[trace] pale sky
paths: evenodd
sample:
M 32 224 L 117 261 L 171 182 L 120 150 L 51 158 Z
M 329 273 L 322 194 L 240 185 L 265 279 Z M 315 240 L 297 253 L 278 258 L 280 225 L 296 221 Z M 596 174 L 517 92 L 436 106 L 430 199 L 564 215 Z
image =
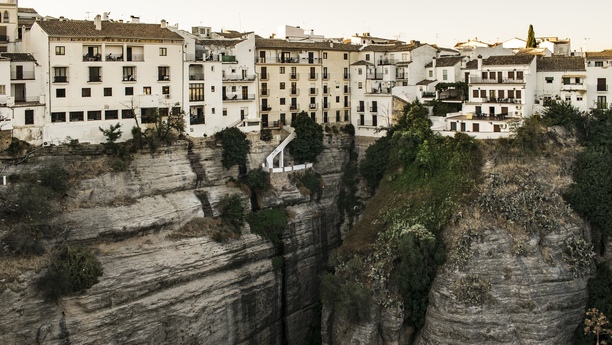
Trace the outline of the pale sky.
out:
M 470 0 L 464 1 L 450 0 L 390 1 L 288 0 L 282 1 L 260 0 L 206 1 L 116 0 L 94 1 L 59 0 L 18 0 L 19 7 L 33 7 L 39 14 L 57 17 L 62 16 L 73 19 L 93 19 L 95 15 L 110 11 L 110 18 L 129 20 L 131 14 L 140 17 L 141 22 L 152 23 L 166 19 L 170 25 L 179 24 L 180 29 L 191 31 L 191 26 L 210 26 L 214 32 L 224 29 L 253 32 L 265 38 L 278 31 L 278 27 L 286 24 L 300 27 L 326 37 L 349 37 L 357 33 L 370 32 L 372 36 L 399 39 L 409 41 L 413 39 L 446 47 L 453 47 L 457 42 L 475 38 L 488 43 L 507 40 L 516 37 L 526 39 L 529 24 L 533 24 L 536 36 L 556 36 L 560 38 L 571 38 L 571 50 L 596 51 L 612 47 L 612 22 L 609 18 L 612 11 L 612 0 Z

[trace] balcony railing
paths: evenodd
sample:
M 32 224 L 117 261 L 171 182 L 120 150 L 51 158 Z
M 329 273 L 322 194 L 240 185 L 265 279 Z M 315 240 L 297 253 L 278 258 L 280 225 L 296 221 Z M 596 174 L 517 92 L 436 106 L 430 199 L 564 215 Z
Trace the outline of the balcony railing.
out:
M 318 79 L 318 74 L 316 73 L 309 73 L 309 80 L 314 80 Z
M 5 35 L 0 35 L 0 42 L 5 43 L 5 42 L 9 42 L 9 36 Z
M 345 94 L 350 93 L 351 90 L 349 86 L 344 86 L 344 92 Z
M 378 60 L 378 65 L 392 65 L 396 63 L 398 61 L 394 59 L 390 59 L 384 58 Z
M 370 107 L 370 112 L 375 113 L 379 112 L 378 111 L 377 107 Z
M 436 93 L 434 92 L 422 92 L 422 98 L 434 98 L 436 97 Z
M 318 90 L 316 89 L 318 88 L 309 88 L 309 95 L 316 95 Z
M 278 63 L 299 64 L 317 64 L 321 63 L 321 58 L 316 58 L 300 57 L 292 56 L 290 57 L 259 57 L 255 59 L 255 63 Z
M 269 90 L 267 89 L 260 89 L 260 96 L 268 96 L 269 94 Z
M 18 73 L 17 71 L 11 71 L 11 80 L 34 80 L 35 78 L 35 72 L 33 71 L 23 71 Z
M 170 80 L 170 76 L 168 75 L 158 75 L 158 81 L 168 81 Z
M 235 74 L 231 74 L 229 75 L 225 75 L 222 77 L 223 81 L 253 81 L 257 78 L 256 77 L 255 75 L 245 75 Z
M 15 103 L 35 103 L 40 102 L 40 97 L 36 96 L 28 96 L 26 97 L 15 97 Z
M 298 80 L 299 78 L 299 73 L 293 73 L 295 74 L 290 74 L 290 80 Z
M 349 73 L 345 73 L 344 75 L 343 73 L 343 79 L 346 80 L 350 79 L 350 75 Z
M 330 107 L 330 103 L 323 103 L 322 108 L 325 109 L 329 109 Z
M 126 61 L 139 62 L 143 62 L 144 60 L 144 54 L 132 54 L 130 58 L 130 56 L 127 57 Z
M 323 80 L 329 80 L 330 76 L 330 73 L 323 73 L 323 77 L 322 75 Z
M 291 95 L 299 95 L 299 89 L 295 88 L 296 89 L 291 89 L 290 92 Z
M 224 96 L 223 99 L 225 101 L 248 101 L 255 100 L 255 95 L 253 94 L 244 94 L 246 95 L 240 94 L 241 95 L 236 94 L 235 95 L 227 96 L 229 95 Z
M 222 55 L 220 61 L 223 62 L 229 62 L 233 63 L 237 62 L 236 56 L 230 55 Z
M 470 84 L 523 84 L 525 83 L 525 79 L 516 79 L 518 78 L 510 79 L 506 78 L 498 79 L 487 79 L 479 77 L 471 77 L 469 78 Z
M 323 94 L 325 95 L 329 95 L 330 93 L 330 89 L 328 87 L 324 87 L 323 90 Z
M 262 105 L 261 107 L 261 111 L 262 111 L 266 112 L 271 110 L 272 109 L 271 106 L 267 105 Z
M 122 81 L 127 82 L 136 81 L 136 77 L 132 75 L 125 75 L 122 77 Z
M 608 91 L 608 86 L 606 83 L 605 85 L 601 84 L 597 84 L 597 91 Z
M 383 73 L 372 73 L 368 72 L 370 73 L 366 73 L 366 79 L 375 80 L 382 80 L 383 78 Z
M 309 109 L 312 110 L 318 109 L 317 108 L 317 103 L 310 103 L 309 105 Z
M 263 80 L 268 80 L 269 78 L 269 73 L 260 73 L 260 79 Z
M 204 80 L 204 74 L 202 73 L 191 73 L 189 76 L 189 80 Z
M 299 109 L 299 104 L 295 103 L 291 103 L 293 104 L 290 104 L 290 110 L 295 110 Z
M 365 112 L 365 107 L 363 106 L 358 106 L 357 108 L 357 112 Z
M 119 55 L 107 54 L 105 58 L 106 61 L 123 61 L 123 55 Z
M 88 81 L 91 82 L 101 82 L 102 80 L 101 76 L 97 75 L 92 75 L 91 77 L 90 75 Z
M 404 73 L 396 73 L 396 79 L 401 79 L 399 80 L 408 79 L 408 75 Z
M 517 104 L 521 104 L 522 102 L 522 100 L 517 98 L 488 98 L 482 103 L 504 103 Z
M 67 76 L 54 76 L 53 82 L 56 83 L 64 83 L 68 82 Z
M 101 54 L 93 55 L 85 54 L 83 57 L 83 61 L 102 61 L 102 57 Z

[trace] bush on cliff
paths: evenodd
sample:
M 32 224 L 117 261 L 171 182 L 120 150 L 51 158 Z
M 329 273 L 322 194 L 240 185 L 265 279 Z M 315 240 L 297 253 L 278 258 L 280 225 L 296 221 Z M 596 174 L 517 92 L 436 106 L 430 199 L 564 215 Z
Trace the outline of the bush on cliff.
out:
M 288 218 L 285 210 L 277 208 L 272 208 L 270 209 L 265 209 L 252 213 L 247 216 L 247 221 L 250 226 L 251 232 L 258 235 L 263 238 L 270 241 L 275 247 L 280 249 L 282 245 L 282 232 L 287 226 L 288 222 Z
M 306 112 L 302 111 L 292 122 L 291 125 L 295 130 L 296 136 L 288 145 L 289 150 L 294 159 L 299 162 L 315 162 L 317 157 L 324 150 L 323 139 L 323 128 L 308 116 Z
M 250 150 L 251 143 L 246 137 L 246 135 L 236 127 L 232 127 L 230 128 L 226 128 L 215 134 L 215 140 L 221 143 L 223 148 L 222 159 L 222 163 L 225 168 L 228 169 L 235 165 L 245 165 L 247 160 L 247 156 Z

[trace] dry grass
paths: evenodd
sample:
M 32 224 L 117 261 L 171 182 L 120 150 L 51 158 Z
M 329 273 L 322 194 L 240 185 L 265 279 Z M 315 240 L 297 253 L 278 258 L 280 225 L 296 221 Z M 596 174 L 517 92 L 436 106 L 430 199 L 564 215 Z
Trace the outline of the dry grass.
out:
M 19 275 L 27 271 L 35 271 L 37 272 L 48 265 L 51 257 L 50 253 L 41 256 L 15 257 L 2 257 L 0 260 L 0 293 L 8 288 L 15 289 L 16 287 L 15 281 Z
M 224 242 L 229 239 L 237 239 L 240 235 L 228 226 L 224 225 L 221 218 L 215 218 L 205 217 L 203 218 L 195 218 L 190 221 L 180 228 L 168 235 L 168 238 L 172 240 L 176 240 L 188 238 L 208 237 L 218 242 Z

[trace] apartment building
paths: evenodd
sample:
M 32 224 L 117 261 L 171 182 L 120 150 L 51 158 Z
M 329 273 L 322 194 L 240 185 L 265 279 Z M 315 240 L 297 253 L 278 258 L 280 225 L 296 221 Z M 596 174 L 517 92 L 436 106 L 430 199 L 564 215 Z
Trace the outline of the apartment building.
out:
M 587 92 L 585 59 L 582 57 L 558 56 L 542 57 L 537 59 L 537 64 L 536 97 L 533 112 L 537 112 L 542 111 L 544 106 L 556 101 L 566 101 L 571 103 L 582 111 L 587 111 L 589 107 L 587 100 Z
M 597 52 L 585 52 L 586 68 L 586 84 L 588 108 L 593 109 L 593 108 L 604 109 L 609 108 L 612 97 L 608 83 L 612 78 L 612 69 L 610 68 L 612 65 L 612 50 L 605 50 Z
M 158 113 L 162 116 L 171 112 L 180 112 L 183 98 L 183 37 L 169 30 L 165 21 L 160 24 L 143 24 L 134 16 L 131 22 L 111 21 L 106 13 L 104 17 L 98 15 L 93 21 L 59 20 L 36 21 L 31 29 L 29 48 L 41 68 L 42 75 L 47 76 L 44 89 L 47 96 L 44 118 L 43 143 L 63 143 L 67 138 L 94 143 L 105 141 L 98 127 L 108 128 L 111 124 L 121 123 L 124 127 L 124 140 L 130 134 L 129 128 L 137 123 L 145 125 L 152 122 L 153 114 Z
M 18 5 L 17 0 L 0 0 L 0 52 L 15 52 L 15 44 L 20 38 L 20 34 L 18 22 Z
M 350 121 L 351 111 L 350 66 L 356 56 L 358 47 L 354 45 L 332 42 L 297 42 L 286 40 L 257 38 L 255 42 L 256 50 L 256 66 L 258 74 L 259 110 L 262 128 L 290 125 L 291 119 L 304 110 L 318 123 L 346 123 Z

